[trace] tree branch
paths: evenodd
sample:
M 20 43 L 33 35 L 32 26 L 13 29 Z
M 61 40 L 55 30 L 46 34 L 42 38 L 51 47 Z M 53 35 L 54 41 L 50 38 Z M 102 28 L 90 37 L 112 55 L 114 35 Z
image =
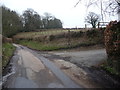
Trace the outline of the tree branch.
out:
M 74 7 L 76 7 L 79 3 L 81 0 L 79 0 Z

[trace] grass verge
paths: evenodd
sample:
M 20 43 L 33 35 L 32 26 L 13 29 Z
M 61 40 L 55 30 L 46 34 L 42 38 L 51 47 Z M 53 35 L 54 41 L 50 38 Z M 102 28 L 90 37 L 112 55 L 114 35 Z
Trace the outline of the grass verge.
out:
M 4 69 L 8 63 L 13 54 L 13 53 L 15 50 L 15 48 L 12 44 L 8 43 L 3 43 L 2 48 L 2 68 Z
M 48 51 L 61 49 L 62 48 L 68 48 L 65 46 L 61 46 L 54 44 L 49 43 L 45 44 L 40 42 L 34 41 L 22 40 L 18 42 L 20 43 L 19 44 L 26 46 L 33 49 L 40 50 Z
M 120 77 L 120 72 L 116 71 L 115 68 L 110 67 L 107 63 L 107 62 L 101 65 L 99 66 L 108 73 L 113 76 L 117 76 Z
M 50 42 L 46 43 L 35 41 L 33 41 L 29 40 L 31 41 L 25 40 L 20 40 L 18 43 L 22 45 L 26 46 L 32 49 L 44 51 L 50 51 L 64 49 L 70 49 L 79 47 L 83 47 L 96 45 L 96 43 L 94 42 L 86 41 L 88 42 L 84 42 L 80 43 L 82 42 L 74 44 L 73 43 L 69 45 L 67 44 L 65 43 L 67 42 L 62 41 L 64 42 Z

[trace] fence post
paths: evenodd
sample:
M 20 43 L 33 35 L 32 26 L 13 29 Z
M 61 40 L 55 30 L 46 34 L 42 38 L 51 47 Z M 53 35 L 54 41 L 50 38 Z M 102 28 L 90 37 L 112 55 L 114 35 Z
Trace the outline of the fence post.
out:
M 68 29 L 68 46 L 69 48 L 71 44 L 70 43 L 70 29 Z
M 100 22 L 98 22 L 98 29 L 100 25 Z

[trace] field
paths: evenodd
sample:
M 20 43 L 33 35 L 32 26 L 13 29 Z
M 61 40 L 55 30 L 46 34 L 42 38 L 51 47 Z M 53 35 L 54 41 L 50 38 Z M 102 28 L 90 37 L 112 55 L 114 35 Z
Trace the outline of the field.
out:
M 34 49 L 41 50 L 52 50 L 65 49 L 76 48 L 74 47 L 89 46 L 99 44 L 103 44 L 103 31 L 94 30 L 90 30 L 86 31 L 87 30 L 82 30 L 78 29 L 80 30 L 45 30 L 37 32 L 23 32 L 18 34 L 13 37 L 14 42 L 27 46 Z
M 86 30 L 79 29 L 77 30 L 78 29 L 74 30 L 64 30 L 60 29 L 56 30 L 58 29 L 54 30 L 55 29 L 51 30 L 44 30 L 37 32 L 23 32 L 18 34 L 13 37 L 18 38 L 27 38 L 25 39 L 30 38 L 44 36 L 55 35 L 59 34 L 68 33 L 69 31 L 74 32 L 84 31 L 83 32 Z

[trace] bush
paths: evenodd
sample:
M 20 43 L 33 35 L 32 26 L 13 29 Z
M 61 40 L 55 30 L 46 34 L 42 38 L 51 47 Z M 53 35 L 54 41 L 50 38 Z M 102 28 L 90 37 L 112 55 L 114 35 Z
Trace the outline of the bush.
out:
M 49 37 L 49 41 L 51 41 L 55 39 L 55 36 L 54 35 L 50 35 Z
M 99 34 L 97 30 L 88 30 L 86 33 L 87 37 L 94 37 L 98 35 Z
M 60 33 L 62 34 L 55 35 L 55 38 L 65 38 L 66 37 L 65 33 Z
M 105 36 L 105 45 L 108 57 L 108 62 L 109 66 L 113 66 L 111 67 L 116 69 L 116 71 L 120 72 L 120 22 L 115 21 L 111 21 L 108 25 L 106 29 L 104 34 Z
M 72 32 L 71 31 L 70 36 L 74 38 L 78 38 L 82 36 L 83 36 L 83 32 L 81 31 L 79 32 Z

